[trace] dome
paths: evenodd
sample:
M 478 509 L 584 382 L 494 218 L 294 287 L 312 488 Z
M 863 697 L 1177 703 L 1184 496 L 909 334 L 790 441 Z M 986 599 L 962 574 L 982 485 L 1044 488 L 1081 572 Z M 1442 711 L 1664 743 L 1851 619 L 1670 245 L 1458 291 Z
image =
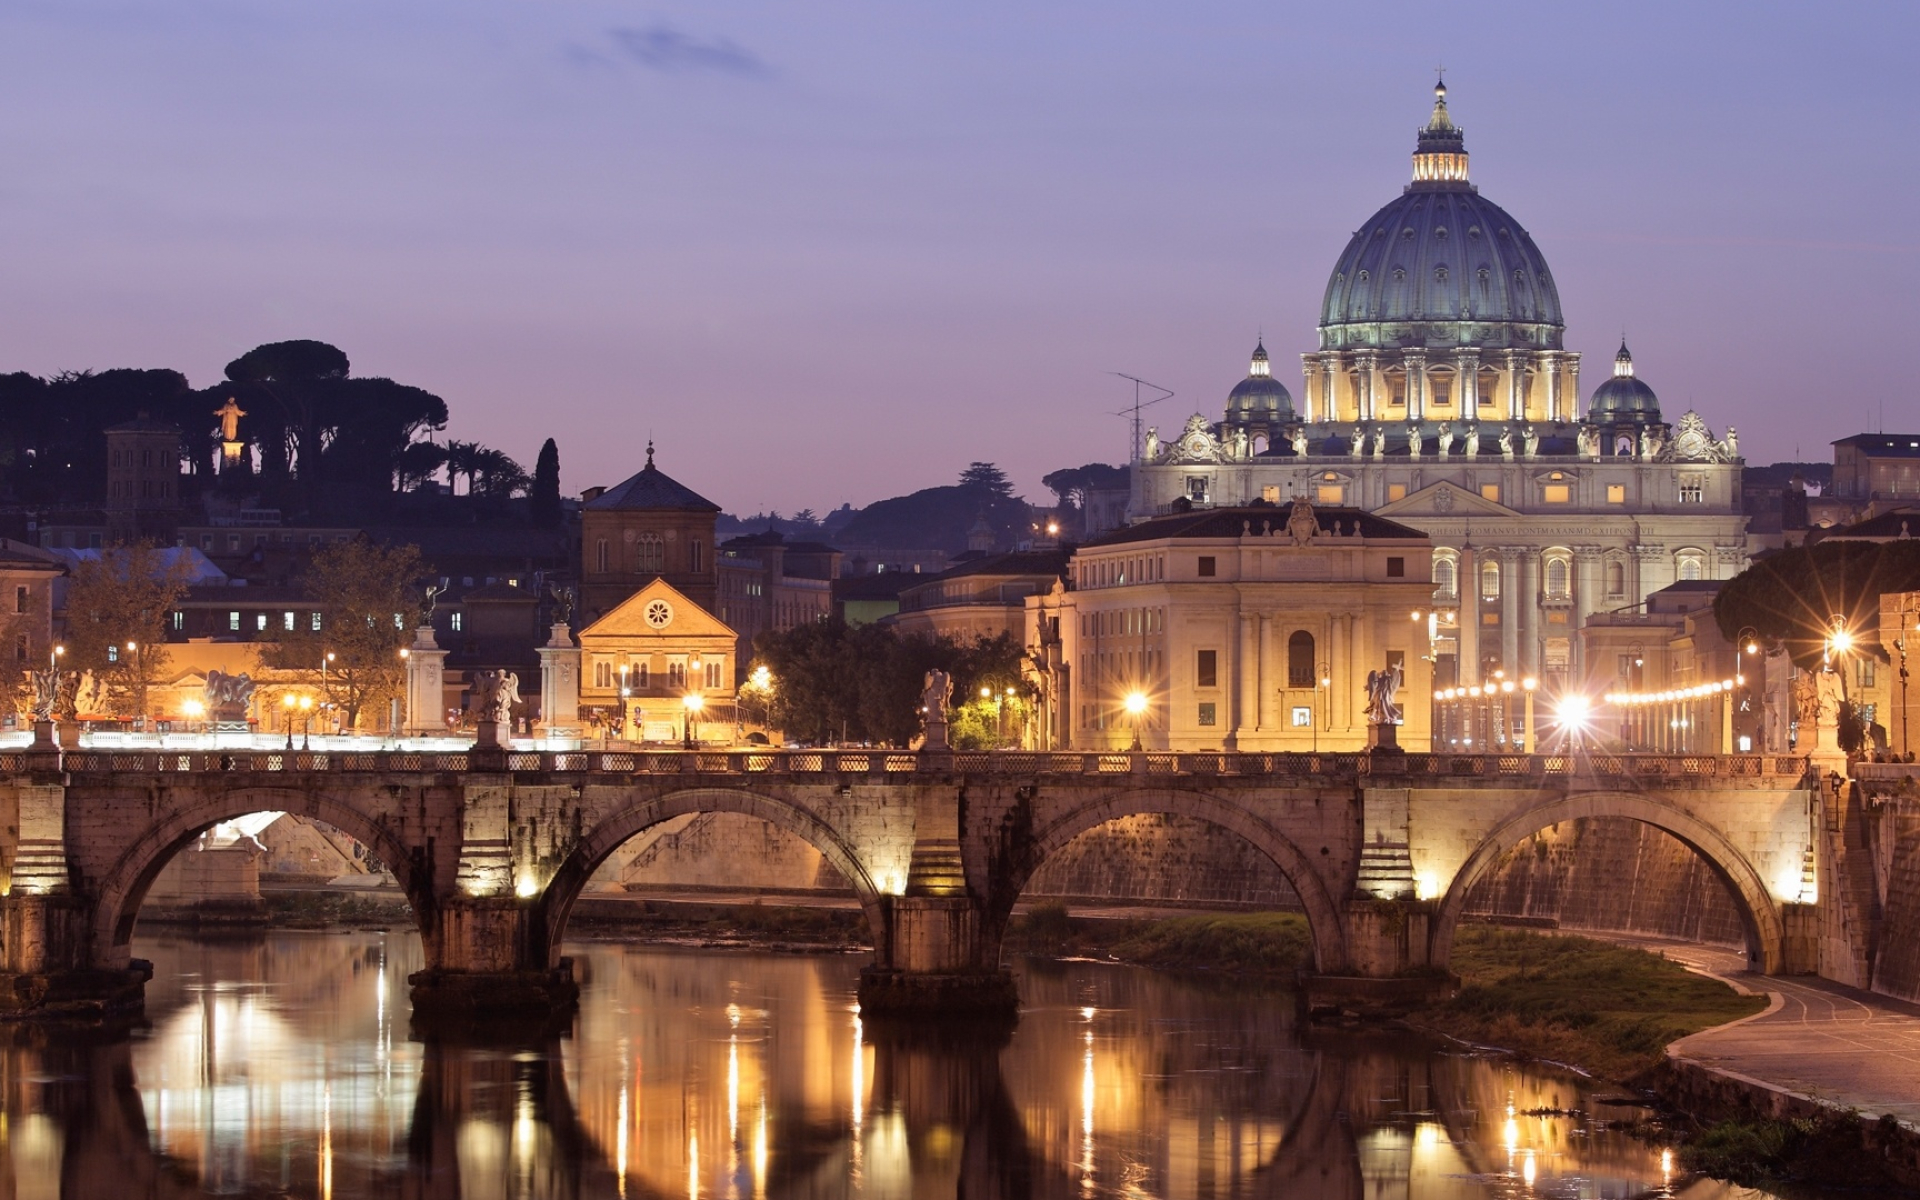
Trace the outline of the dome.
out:
M 1593 393 L 1590 409 L 1590 420 L 1596 423 L 1623 421 L 1658 424 L 1661 420 L 1657 396 L 1651 387 L 1636 377 L 1630 353 L 1624 339 L 1615 360 L 1613 376 L 1601 384 Z
M 1292 397 L 1283 384 L 1272 376 L 1269 357 L 1262 342 L 1258 342 L 1252 356 L 1248 375 L 1231 390 L 1227 404 L 1228 421 L 1265 420 L 1291 420 L 1294 415 Z
M 1501 207 L 1481 196 L 1468 180 L 1463 131 L 1447 115 L 1445 85 L 1437 86 L 1433 116 L 1418 136 L 1412 181 L 1398 198 L 1381 208 L 1358 229 L 1335 265 L 1324 296 L 1320 324 L 1322 349 L 1465 344 L 1561 350 L 1564 322 L 1555 284 L 1544 258 L 1526 230 Z

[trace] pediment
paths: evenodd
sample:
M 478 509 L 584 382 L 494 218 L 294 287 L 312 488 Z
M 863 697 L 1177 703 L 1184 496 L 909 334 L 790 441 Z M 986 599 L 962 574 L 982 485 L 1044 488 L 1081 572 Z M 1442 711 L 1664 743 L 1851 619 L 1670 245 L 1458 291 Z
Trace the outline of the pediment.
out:
M 738 638 L 734 630 L 663 580 L 655 579 L 580 632 L 581 637 L 652 637 L 677 640 L 710 636 Z
M 1440 481 L 1374 510 L 1376 515 L 1393 519 L 1409 518 L 1490 517 L 1515 518 L 1523 515 L 1508 507 L 1488 499 L 1448 481 Z

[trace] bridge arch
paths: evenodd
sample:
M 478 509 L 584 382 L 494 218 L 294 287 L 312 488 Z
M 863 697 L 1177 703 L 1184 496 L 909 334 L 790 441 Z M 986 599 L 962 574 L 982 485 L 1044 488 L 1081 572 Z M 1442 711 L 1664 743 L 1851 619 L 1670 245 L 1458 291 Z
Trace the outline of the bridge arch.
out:
M 253 813 L 280 811 L 327 823 L 368 847 L 392 872 L 407 898 L 423 938 L 432 937 L 431 923 L 426 917 L 434 908 L 429 867 L 415 862 L 413 850 L 382 820 L 366 813 L 348 799 L 328 792 L 269 786 L 245 786 L 222 792 L 174 792 L 182 806 L 169 809 L 154 823 L 138 833 L 102 878 L 93 923 L 93 953 L 111 966 L 124 966 L 130 956 L 128 948 L 139 910 L 150 887 L 169 861 L 195 838 L 217 824 Z
M 803 807 L 775 797 L 742 789 L 694 788 L 648 799 L 619 808 L 587 831 L 557 868 L 542 895 L 536 927 L 544 940 L 536 954 L 549 968 L 558 964 L 560 942 L 573 907 L 594 872 L 622 843 L 662 822 L 688 814 L 730 813 L 754 817 L 802 839 L 818 851 L 853 887 L 874 938 L 876 961 L 887 962 L 887 926 L 881 893 L 859 856 L 829 825 Z
M 1537 832 L 1560 822 L 1584 818 L 1624 818 L 1650 825 L 1676 838 L 1701 859 L 1729 890 L 1746 929 L 1750 960 L 1770 975 L 1782 970 L 1784 929 L 1780 912 L 1757 869 L 1710 823 L 1676 808 L 1630 792 L 1605 791 L 1564 796 L 1511 815 L 1490 831 L 1457 872 L 1443 899 L 1430 938 L 1430 961 L 1440 965 L 1450 961 L 1451 946 L 1472 885 L 1503 855 Z
M 1315 864 L 1298 846 L 1246 806 L 1203 792 L 1142 788 L 1117 791 L 1050 817 L 1030 837 L 1031 852 L 1010 870 L 1005 893 L 995 898 L 987 915 L 995 942 L 1011 916 L 1013 905 L 1042 865 L 1080 835 L 1115 820 L 1142 815 L 1169 815 L 1199 819 L 1242 837 L 1275 865 L 1301 899 L 1312 937 L 1316 972 L 1334 975 L 1346 969 L 1348 954 L 1344 920 Z

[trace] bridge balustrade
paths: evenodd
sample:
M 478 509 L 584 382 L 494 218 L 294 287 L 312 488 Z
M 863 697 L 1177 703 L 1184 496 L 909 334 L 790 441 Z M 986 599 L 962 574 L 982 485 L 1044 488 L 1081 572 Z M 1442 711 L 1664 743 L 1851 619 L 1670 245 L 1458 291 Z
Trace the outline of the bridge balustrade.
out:
M 0 775 L 50 769 L 53 762 L 71 774 L 353 773 L 423 774 L 502 770 L 517 774 L 671 775 L 946 775 L 1213 776 L 1353 779 L 1381 775 L 1475 779 L 1536 779 L 1577 776 L 1640 782 L 1803 777 L 1808 760 L 1790 755 L 1524 754 L 1405 754 L 1382 758 L 1362 753 L 1240 752 L 995 751 L 932 753 L 874 750 L 510 751 L 490 762 L 467 751 L 82 750 L 61 752 L 12 751 L 0 753 Z

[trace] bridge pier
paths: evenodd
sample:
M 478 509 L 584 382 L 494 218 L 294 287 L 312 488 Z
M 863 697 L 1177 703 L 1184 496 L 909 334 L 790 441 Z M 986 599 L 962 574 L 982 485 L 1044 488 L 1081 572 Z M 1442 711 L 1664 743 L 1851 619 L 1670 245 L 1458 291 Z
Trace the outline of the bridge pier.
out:
M 1350 900 L 1343 914 L 1347 943 L 1347 971 L 1339 974 L 1317 974 L 1301 978 L 1301 1003 L 1309 1013 L 1372 1016 L 1400 1015 L 1429 1002 L 1449 996 L 1459 987 L 1459 979 L 1430 957 L 1431 933 L 1437 914 L 1434 902 L 1414 900 L 1410 894 L 1404 898 L 1358 897 Z
M 539 935 L 543 920 L 529 901 L 508 897 L 463 897 L 443 902 L 433 916 L 434 934 L 425 940 L 429 965 L 408 977 L 415 1026 L 425 1031 L 450 1032 L 506 1025 L 536 1030 L 569 1015 L 577 1004 L 579 989 L 567 957 L 548 967 Z

